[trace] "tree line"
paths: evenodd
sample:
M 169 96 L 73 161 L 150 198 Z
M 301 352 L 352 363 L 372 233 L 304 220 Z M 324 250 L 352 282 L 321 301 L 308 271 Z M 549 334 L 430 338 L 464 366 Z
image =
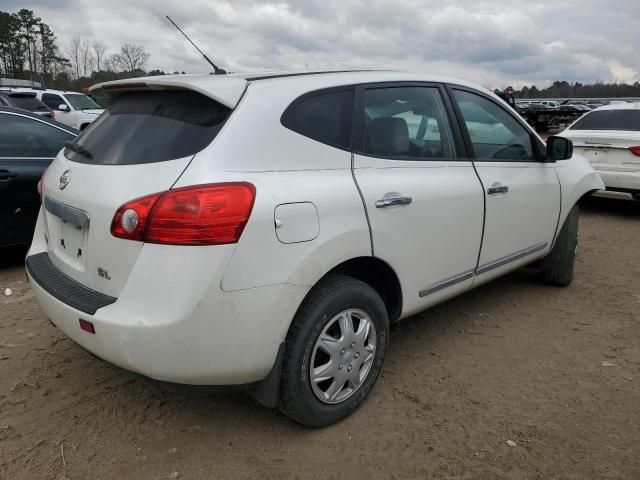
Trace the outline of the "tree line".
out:
M 0 11 L 0 77 L 37 81 L 48 88 L 78 90 L 93 84 L 104 81 L 153 74 L 165 74 L 157 70 L 146 72 L 145 68 L 150 56 L 142 45 L 123 44 L 117 52 L 110 53 L 107 45 L 103 41 L 74 37 L 67 46 L 61 47 L 55 34 L 50 26 L 28 9 L 22 9 L 15 13 Z
M 598 82 L 591 84 L 583 84 L 579 82 L 572 83 L 565 81 L 555 81 L 547 88 L 538 89 L 535 85 L 530 86 L 525 86 L 519 90 L 514 90 L 514 96 L 517 98 L 599 98 L 622 97 L 640 97 L 640 82 L 636 82 L 632 84 L 622 83 L 608 83 Z

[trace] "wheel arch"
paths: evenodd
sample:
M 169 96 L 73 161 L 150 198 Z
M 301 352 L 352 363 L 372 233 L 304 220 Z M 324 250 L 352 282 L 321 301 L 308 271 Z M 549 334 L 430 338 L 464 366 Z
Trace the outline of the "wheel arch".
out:
M 323 274 L 315 283 L 314 287 L 329 275 L 340 274 L 353 277 L 369 285 L 381 296 L 388 313 L 389 324 L 399 320 L 402 309 L 402 293 L 399 279 L 393 268 L 386 262 L 378 257 L 370 256 L 359 256 L 342 261 Z M 285 345 L 284 340 L 279 347 L 275 362 L 268 375 L 263 380 L 252 385 L 248 389 L 248 393 L 260 403 L 269 408 L 273 408 L 278 405 L 282 365 Z M 299 310 L 313 290 L 313 286 L 304 296 L 295 312 Z M 291 329 L 291 324 L 288 325 L 287 332 Z
M 336 265 L 324 274 L 318 281 L 318 283 L 327 276 L 331 274 L 341 274 L 353 277 L 369 285 L 379 294 L 386 306 L 390 324 L 398 320 L 402 311 L 402 291 L 400 281 L 396 272 L 386 261 L 374 256 L 359 256 L 342 262 Z

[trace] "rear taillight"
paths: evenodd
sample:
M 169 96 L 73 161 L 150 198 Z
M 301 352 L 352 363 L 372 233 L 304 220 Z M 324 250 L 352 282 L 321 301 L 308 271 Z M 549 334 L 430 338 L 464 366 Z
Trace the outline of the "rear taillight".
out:
M 180 188 L 143 197 L 129 202 L 118 209 L 112 221 L 111 232 L 116 237 L 153 243 L 181 245 L 214 245 L 236 243 L 239 239 L 252 211 L 255 195 L 255 188 L 252 184 L 242 182 L 203 185 Z
M 42 204 L 43 198 L 43 185 L 46 173 L 47 173 L 48 167 L 43 171 L 43 173 L 40 179 L 37 184 L 37 191 L 39 195 Z
M 634 147 L 629 147 L 630 152 L 637 156 L 640 156 L 640 146 L 632 146 Z
M 55 112 L 53 111 L 51 111 L 51 116 L 50 118 L 54 120 L 55 120 Z

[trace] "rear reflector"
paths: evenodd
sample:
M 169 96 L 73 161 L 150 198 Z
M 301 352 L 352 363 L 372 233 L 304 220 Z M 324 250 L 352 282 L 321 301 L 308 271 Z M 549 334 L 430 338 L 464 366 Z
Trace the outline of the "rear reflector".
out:
M 629 147 L 630 152 L 637 156 L 640 156 L 640 146 L 632 146 L 634 147 Z
M 118 209 L 112 221 L 111 232 L 115 237 L 161 244 L 186 245 L 215 245 L 237 243 L 250 216 L 255 198 L 255 188 L 251 183 L 239 182 L 202 185 L 179 188 L 137 199 L 127 203 Z
M 93 323 L 82 319 L 79 319 L 80 328 L 85 331 L 92 334 L 95 334 L 95 329 Z

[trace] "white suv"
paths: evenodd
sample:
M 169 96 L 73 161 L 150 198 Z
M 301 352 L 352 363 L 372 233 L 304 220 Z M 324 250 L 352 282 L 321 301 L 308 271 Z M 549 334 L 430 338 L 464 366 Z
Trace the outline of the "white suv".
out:
M 56 120 L 79 130 L 83 130 L 99 116 L 104 110 L 96 102 L 86 95 L 78 92 L 56 90 L 50 89 L 29 89 L 21 88 L 15 90 L 24 91 L 31 91 L 36 93 L 37 98 L 54 111 Z
M 43 203 L 26 265 L 36 299 L 52 322 L 80 345 L 109 362 L 156 379 L 187 384 L 243 385 L 266 406 L 277 406 L 297 421 L 312 426 L 328 425 L 351 413 L 368 396 L 380 371 L 388 345 L 390 324 L 536 260 L 547 282 L 564 286 L 571 281 L 576 243 L 579 198 L 604 186 L 586 159 L 572 155 L 570 140 L 553 137 L 547 148 L 533 130 L 503 102 L 484 89 L 464 81 L 421 74 L 363 71 L 259 75 L 181 75 L 109 82 L 92 88 L 111 99 L 107 111 L 53 161 L 43 180 Z

